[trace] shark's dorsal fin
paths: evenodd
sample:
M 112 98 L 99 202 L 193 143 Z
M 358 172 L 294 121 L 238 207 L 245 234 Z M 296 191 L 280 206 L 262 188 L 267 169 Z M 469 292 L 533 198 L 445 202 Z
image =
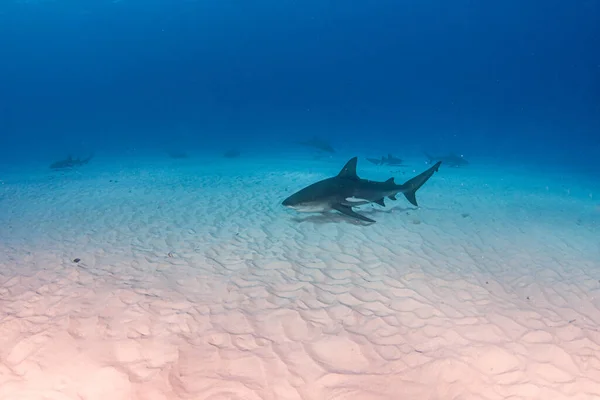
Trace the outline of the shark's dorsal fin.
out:
M 356 172 L 357 164 L 357 157 L 354 157 L 348 161 L 339 173 L 338 176 L 340 178 L 354 179 L 358 179 L 358 176 Z
M 385 183 L 390 183 L 395 184 L 394 178 L 392 177 L 388 179 Z

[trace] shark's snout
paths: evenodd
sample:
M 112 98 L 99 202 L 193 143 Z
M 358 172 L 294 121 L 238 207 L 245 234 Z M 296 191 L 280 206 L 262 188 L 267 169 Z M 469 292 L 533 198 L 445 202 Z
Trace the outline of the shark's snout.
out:
M 292 203 L 293 204 L 290 197 L 289 197 L 285 199 L 281 204 L 286 207 L 292 207 Z

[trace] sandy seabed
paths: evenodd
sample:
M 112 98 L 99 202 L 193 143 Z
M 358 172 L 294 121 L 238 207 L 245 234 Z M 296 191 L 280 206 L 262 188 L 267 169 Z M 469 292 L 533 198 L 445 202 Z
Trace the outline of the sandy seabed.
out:
M 280 206 L 282 198 L 310 183 L 336 173 L 345 160 L 288 165 L 224 160 L 129 166 L 112 171 L 97 164 L 63 174 L 44 171 L 38 176 L 0 175 L 0 400 L 173 400 L 177 399 L 212 400 L 435 400 L 600 399 L 600 185 L 577 178 L 546 174 L 527 174 L 474 165 L 464 169 L 441 168 L 418 194 L 421 209 L 414 209 L 404 198 L 388 202 L 388 207 L 361 207 L 361 211 L 378 222 L 367 227 L 334 213 L 327 215 L 297 214 Z M 422 162 L 401 170 L 370 167 L 361 159 L 358 174 L 371 180 L 395 176 L 399 182 L 426 168 Z

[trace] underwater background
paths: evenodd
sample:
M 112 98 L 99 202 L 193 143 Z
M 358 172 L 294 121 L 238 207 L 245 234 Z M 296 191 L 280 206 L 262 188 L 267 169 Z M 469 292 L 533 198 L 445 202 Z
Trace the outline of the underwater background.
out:
M 444 0 L 196 0 L 0 0 L 0 400 L 600 400 L 600 0 L 510 0 L 506 1 Z
M 357 155 L 390 153 L 421 158 L 422 151 L 437 153 L 455 152 L 480 162 L 597 173 L 600 145 L 600 2 L 593 0 L 570 2 L 560 0 L 483 2 L 470 0 L 284 1 L 77 0 L 35 1 L 3 0 L 0 6 L 0 163 L 10 167 L 48 163 L 70 154 L 83 156 L 93 152 L 98 158 L 155 152 L 174 147 L 201 154 L 220 153 L 233 145 L 246 154 L 274 157 L 298 150 L 295 142 L 316 136 L 330 142 L 335 149 Z

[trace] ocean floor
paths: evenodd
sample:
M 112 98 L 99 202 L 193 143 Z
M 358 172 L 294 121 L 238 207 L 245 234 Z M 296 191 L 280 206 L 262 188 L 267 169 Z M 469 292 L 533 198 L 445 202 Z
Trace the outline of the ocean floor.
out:
M 173 399 L 216 400 L 433 400 L 600 399 L 600 183 L 582 177 L 473 164 L 463 169 L 442 167 L 417 194 L 421 208 L 415 209 L 403 198 L 388 202 L 388 207 L 368 206 L 360 209 L 377 224 L 356 223 L 338 214 L 298 214 L 279 205 L 287 195 L 317 180 L 337 174 L 347 159 L 339 157 L 332 160 L 265 161 L 241 159 L 138 161 L 116 164 L 98 159 L 79 170 L 62 173 L 43 168 L 35 173 L 0 173 L 0 400 L 169 400 Z M 378 181 L 393 176 L 401 183 L 428 167 L 419 160 L 406 167 L 375 167 L 359 159 L 358 175 Z

